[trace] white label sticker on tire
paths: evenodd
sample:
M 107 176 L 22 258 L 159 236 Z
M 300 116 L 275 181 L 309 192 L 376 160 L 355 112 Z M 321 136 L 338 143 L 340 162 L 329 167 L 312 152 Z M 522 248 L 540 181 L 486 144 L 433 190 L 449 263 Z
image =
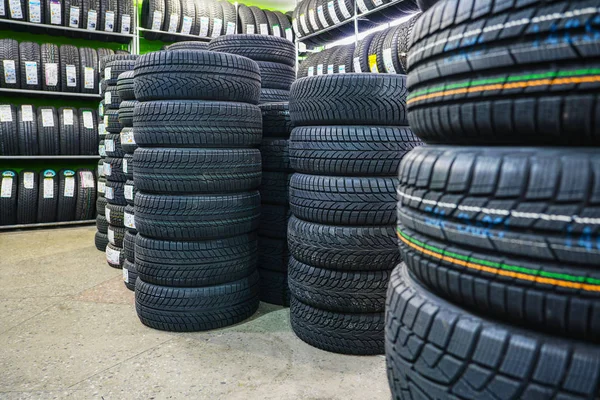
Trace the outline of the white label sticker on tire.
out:
M 130 33 L 131 29 L 130 30 L 131 24 L 131 16 L 128 14 L 123 14 L 121 17 L 121 33 L 128 34 Z
M 307 24 L 306 20 L 306 16 L 307 15 L 303 14 L 299 16 L 301 17 L 300 18 L 301 26 L 306 35 L 307 34 L 310 32 L 310 31 Z
M 287 40 L 293 42 L 293 33 L 291 28 L 286 28 L 285 31 L 285 35 Z
M 269 34 L 268 25 L 264 23 L 262 25 L 261 23 L 259 28 L 260 30 L 260 34 L 263 35 L 267 35 Z
M 5 17 L 6 15 L 5 5 L 4 2 L 0 2 L 0 17 Z
M 206 37 L 208 36 L 209 24 L 209 18 L 207 17 L 201 17 L 200 20 L 200 29 L 199 36 L 202 37 Z
M 317 25 L 315 11 L 314 9 L 309 9 L 311 10 L 308 10 L 309 17 L 309 21 L 313 29 L 313 31 L 317 31 L 319 28 L 318 23 Z
M 77 83 L 77 75 L 76 77 L 77 71 L 75 65 L 66 65 L 67 86 L 68 87 L 76 87 Z
M 153 14 L 152 24 L 151 29 L 154 30 L 160 30 L 161 28 L 163 17 L 162 12 L 160 11 L 154 11 Z
M 9 8 L 11 15 L 11 19 L 23 19 L 23 11 L 21 8 L 21 4 L 20 0 L 9 0 Z
M 23 181 L 25 190 L 26 189 L 33 189 L 34 187 L 34 173 L 30 172 L 25 172 L 24 175 Z
M 339 69 L 339 73 L 343 74 L 346 73 L 345 66 L 346 65 L 341 65 L 337 68 Z
M 95 183 L 93 173 L 90 171 L 80 171 L 80 177 L 81 187 L 84 188 L 93 188 Z
M 64 125 L 72 125 L 74 124 L 74 120 L 73 109 L 63 109 L 63 119 Z
M 351 14 L 346 6 L 345 0 L 337 0 L 338 2 L 338 6 L 343 15 L 344 19 L 349 19 L 351 16 Z
M 37 62 L 29 61 L 25 61 L 26 79 L 26 84 L 29 85 L 37 85 L 38 83 L 38 69 Z
M 169 20 L 168 32 L 171 33 L 176 33 L 177 31 L 178 26 L 179 22 L 179 15 L 177 14 L 171 14 Z
M 11 109 L 10 105 L 0 105 L 0 122 L 11 122 L 13 121 Z
M 60 0 L 51 0 L 50 3 L 50 11 L 51 19 L 50 23 L 53 25 L 61 25 L 62 23 L 62 18 L 61 11 L 62 7 L 61 2 Z
M 254 34 L 255 32 L 255 25 L 253 24 L 247 24 L 246 27 L 246 33 L 249 34 Z
M 54 196 L 54 180 L 51 178 L 44 178 L 43 187 L 43 198 L 53 198 Z
M 108 239 L 111 244 L 116 245 L 115 241 L 114 232 L 112 228 L 110 226 L 108 229 L 107 236 L 108 234 Z
M 393 63 L 392 52 L 392 48 L 388 48 L 383 50 L 383 59 L 385 67 L 387 73 L 396 74 L 396 71 Z
M 36 23 L 41 23 L 41 4 L 40 0 L 29 0 L 28 11 L 29 9 L 29 22 Z M 4 7 L 2 4 L 2 9 L 4 9 Z M 1 14 L 4 15 L 4 13 Z
M 333 64 L 329 64 L 327 67 L 327 74 L 334 74 L 334 66 Z
M 16 84 L 17 80 L 16 81 L 16 76 L 15 61 L 13 60 L 3 60 L 4 74 L 5 83 L 10 84 Z
M 98 134 L 101 136 L 106 135 L 105 123 L 101 123 L 99 124 L 98 125 Z
M 190 33 L 193 21 L 191 17 L 187 16 L 183 16 L 182 21 L 181 33 L 184 34 L 188 34 Z
M 105 151 L 109 152 L 113 152 L 115 151 L 115 147 L 114 140 L 112 139 L 105 139 Z M 105 165 L 107 165 L 106 162 Z
M 308 72 L 307 75 L 309 76 L 313 76 L 314 74 L 314 68 L 315 67 L 311 66 L 308 68 Z
M 69 17 L 69 27 L 75 28 L 79 28 L 80 14 L 80 8 L 75 6 L 71 6 L 70 8 Z
M 123 159 L 122 162 L 122 169 L 124 173 L 128 173 L 128 163 L 126 159 Z
M 328 12 L 330 16 L 334 23 L 334 24 L 338 24 L 340 23 L 340 19 L 338 17 L 336 12 L 335 11 L 335 6 L 333 1 L 329 1 L 328 4 Z
M 124 195 L 125 199 L 132 201 L 134 200 L 133 193 L 133 185 L 125 185 L 124 188 Z
M 93 129 L 93 116 L 91 111 L 83 111 L 83 114 L 82 112 L 84 127 L 87 129 Z
M 105 182 L 100 182 L 99 180 L 98 184 L 98 188 L 97 189 L 99 193 L 103 193 L 104 195 L 105 191 L 105 187 L 106 189 Z
M 135 144 L 135 141 L 133 131 L 129 130 L 125 131 L 125 130 L 121 132 L 120 136 L 121 144 Z
M 111 67 L 105 67 L 104 72 L 104 79 L 106 80 L 110 80 L 111 78 Z
M 113 200 L 114 198 L 114 190 L 112 187 L 106 186 L 105 187 L 105 197 L 108 199 Z
M 323 73 L 323 64 L 319 64 L 318 66 L 317 64 L 317 76 L 324 74 Z
M 129 283 L 129 277 L 128 270 L 125 268 L 122 269 L 123 273 L 123 279 L 125 283 Z
M 3 177 L 1 186 L 0 191 L 0 197 L 5 198 L 10 198 L 12 195 L 12 190 L 13 178 L 11 177 Z
M 112 169 L 110 163 L 106 162 L 104 162 L 104 172 L 105 176 L 110 176 L 112 172 Z
M 368 8 L 364 2 L 364 0 L 356 0 L 356 3 L 361 13 L 365 13 L 365 12 L 369 11 Z
M 95 10 L 89 10 L 88 13 L 87 25 L 86 29 L 89 30 L 96 30 L 97 24 L 97 11 Z
M 74 177 L 65 177 L 64 197 L 74 197 L 75 187 L 75 181 Z
M 321 5 L 317 7 L 317 14 L 318 18 L 321 23 L 325 28 L 329 27 L 329 25 L 326 18 L 324 14 L 323 6 Z
M 87 89 L 93 89 L 95 83 L 94 79 L 95 75 L 95 69 L 91 67 L 85 67 L 84 70 L 84 88 Z
M 46 86 L 57 86 L 58 82 L 58 64 L 56 63 L 46 63 L 45 65 L 44 63 L 45 72 L 45 76 Z
M 110 222 L 111 224 L 111 210 L 107 207 L 109 206 L 105 206 L 105 218 L 109 224 Z
M 236 26 L 235 22 L 229 21 L 227 23 L 226 31 L 225 35 L 230 35 L 235 34 Z
M 104 30 L 108 32 L 113 32 L 114 30 L 114 26 L 115 12 L 113 11 L 106 11 L 105 16 L 105 25 Z
M 361 66 L 360 57 L 354 57 L 353 63 L 354 65 L 354 72 L 361 73 L 362 73 Z
M 43 127 L 53 127 L 55 126 L 53 113 L 51 109 L 42 109 L 42 123 Z
M 120 263 L 120 251 L 107 246 L 106 249 L 106 257 L 108 262 L 114 265 L 119 265 Z
M 103 157 L 107 156 L 106 155 L 106 149 L 104 144 L 100 144 L 98 148 L 99 150 L 99 155 Z M 102 176 L 104 176 L 104 167 L 102 166 L 103 167 L 98 167 L 102 169 L 102 173 L 101 171 Z
M 273 25 L 272 28 L 274 37 L 275 36 L 281 37 L 281 31 L 279 25 Z
M 134 214 L 129 213 L 125 212 L 124 215 L 124 225 L 129 228 L 133 229 L 137 228 L 135 226 L 135 219 Z
M 213 20 L 213 29 L 211 35 L 214 38 L 219 37 L 221 33 L 223 21 L 221 20 L 223 19 L 215 18 Z
M 106 91 L 105 94 L 105 105 L 107 105 L 111 104 L 112 100 L 112 95 L 110 91 Z

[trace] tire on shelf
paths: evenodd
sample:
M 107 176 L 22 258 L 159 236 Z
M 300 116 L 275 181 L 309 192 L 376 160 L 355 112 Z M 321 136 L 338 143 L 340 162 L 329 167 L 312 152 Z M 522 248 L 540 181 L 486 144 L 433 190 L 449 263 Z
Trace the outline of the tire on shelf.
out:
M 39 151 L 37 127 L 37 116 L 36 108 L 32 105 L 23 104 L 18 107 L 17 112 L 17 118 L 18 124 L 17 128 L 18 134 L 18 155 L 37 155 Z M 2 151 L 2 147 L 0 144 L 0 152 Z M 4 129 L 0 128 L 0 132 Z
M 277 16 L 274 12 L 267 10 L 263 10 L 268 22 L 268 29 L 271 35 L 278 37 L 285 37 L 284 35 L 282 36 L 282 31 L 279 26 L 280 22 Z M 279 32 L 277 32 L 275 27 L 279 28 Z
M 420 398 L 425 393 L 432 398 L 444 398 L 456 396 L 467 399 L 481 399 L 497 382 L 501 381 L 506 398 L 535 398 L 553 396 L 569 398 L 593 398 L 600 389 L 600 353 L 596 345 L 544 335 L 482 317 L 445 301 L 429 291 L 412 276 L 402 263 L 392 274 L 388 295 L 385 341 L 388 377 L 393 399 Z M 495 377 L 476 386 L 472 385 L 472 373 L 475 369 L 481 374 Z M 429 363 L 431 353 L 444 354 L 444 358 L 453 362 Z M 517 356 L 520 362 L 509 362 Z
M 42 62 L 41 71 L 41 75 L 42 91 L 61 91 L 61 73 L 59 49 L 57 45 L 49 43 L 45 43 L 40 46 L 41 64 Z
M 84 155 L 96 155 L 99 141 L 98 138 L 98 122 L 95 110 L 90 108 L 80 108 L 78 111 L 79 128 L 80 138 L 79 142 L 80 144 L 79 154 Z
M 79 48 L 80 66 L 80 71 L 79 75 L 81 78 L 81 93 L 97 94 L 99 90 L 98 76 L 100 71 L 97 70 L 98 62 L 98 57 L 95 49 L 82 47 L 83 48 Z
M 64 8 L 62 3 L 57 5 L 59 9 L 57 13 L 53 6 L 56 6 L 57 4 L 52 2 L 51 0 L 40 0 L 40 4 L 42 1 L 45 5 L 41 8 L 44 12 L 43 18 L 44 24 L 51 25 L 57 25 L 61 26 L 64 25 L 65 16 L 64 15 Z M 30 3 L 27 1 L 21 0 L 23 4 Z
M 248 6 L 253 15 L 256 27 L 256 33 L 262 35 L 269 35 L 268 21 L 266 16 L 263 10 L 256 6 Z
M 74 92 L 76 93 L 81 92 L 80 60 L 78 48 L 72 45 L 67 45 L 65 44 L 60 46 L 59 50 L 60 58 L 60 75 L 61 91 L 66 92 Z
M 257 189 L 261 181 L 261 157 L 259 149 L 205 149 L 183 148 L 178 149 L 170 148 L 142 148 L 136 151 L 133 159 L 136 169 L 134 180 L 136 187 L 143 192 L 148 193 L 180 194 L 189 193 L 219 193 L 242 192 Z
M 59 125 L 59 121 L 55 107 L 42 106 L 37 108 L 37 125 L 39 152 L 40 155 L 60 155 Z
M 353 58 L 353 72 L 360 73 L 366 73 L 370 71 L 369 60 L 369 49 L 378 32 L 368 35 L 358 42 L 355 48 Z
M 158 30 L 162 31 L 166 30 L 166 22 L 165 0 L 144 0 L 142 3 L 141 19 L 142 25 L 145 29 L 153 29 L 153 22 L 155 18 L 157 22 Z
M 18 194 L 19 182 L 19 176 L 15 171 L 9 170 L 0 171 L 0 183 L 2 190 L 2 196 L 0 196 L 0 225 L 13 225 L 17 223 L 17 216 L 19 193 Z
M 236 10 L 235 5 L 226 0 L 222 0 L 217 2 L 223 9 L 223 35 L 231 35 L 236 34 L 237 25 L 237 21 Z
M 58 109 L 58 128 L 60 148 L 60 155 L 80 155 L 80 129 L 78 109 L 70 107 L 62 107 Z
M 238 33 L 245 34 L 257 34 L 258 30 L 256 28 L 256 23 L 254 18 L 254 14 L 252 12 L 249 7 L 243 4 L 238 4 L 238 10 L 239 22 Z
M 212 1 L 209 5 L 210 25 L 209 33 L 209 37 L 214 38 L 223 35 L 224 30 L 224 26 L 223 19 L 224 19 L 223 10 L 222 6 L 216 1 Z
M 38 173 L 32 170 L 23 170 L 19 172 L 19 176 L 18 183 L 19 181 L 17 208 L 16 212 L 17 224 L 31 224 L 36 223 L 38 205 L 37 207 L 39 186 L 38 179 Z
M 285 39 L 273 36 L 244 34 L 245 35 L 223 36 L 212 40 L 209 44 L 209 50 L 217 52 L 231 53 L 243 56 L 256 61 L 276 62 L 294 67 L 296 58 L 294 44 Z
M 82 0 L 81 28 L 89 30 L 99 30 L 101 13 L 101 4 L 100 0 Z
M 61 170 L 58 174 L 58 192 L 57 194 L 58 198 L 56 215 L 56 219 L 58 222 L 67 221 L 73 221 L 75 218 L 75 210 L 77 202 L 78 184 L 78 177 L 75 171 L 71 170 Z
M 202 0 L 194 0 L 195 8 L 195 23 L 192 28 L 191 34 L 196 36 L 205 37 L 205 38 L 209 36 L 210 20 L 210 13 L 209 6 L 210 2 Z
M 96 183 L 93 171 L 86 169 L 78 169 L 77 172 L 78 176 L 77 199 L 75 210 L 75 220 L 91 220 L 96 213 L 95 202 L 97 195 Z
M 137 7 L 134 7 L 132 2 L 119 0 L 118 3 L 118 19 L 116 19 L 115 28 L 115 32 L 127 34 L 132 34 L 133 30 L 132 29 L 134 21 L 134 17 L 133 13 L 137 11 Z
M 47 170 L 41 171 L 39 177 L 38 201 L 37 218 L 37 223 L 42 223 L 55 222 L 57 217 L 58 193 L 58 178 L 57 174 L 54 170 L 48 169 Z
M 10 39 L 0 39 L 0 59 L 4 61 L 0 65 L 0 88 L 4 88 L 19 89 L 21 86 L 21 72 L 19 56 L 19 44 L 16 40 Z M 14 70 L 12 64 L 14 62 Z M 10 64 L 10 68 L 8 68 L 8 64 Z M 10 76 L 10 79 L 6 79 Z
M 19 48 L 20 66 L 21 70 L 20 74 L 21 78 L 21 89 L 34 90 L 41 90 L 42 86 L 41 72 L 42 68 L 41 63 L 40 46 L 38 43 L 30 42 L 19 42 Z
M 233 282 L 206 287 L 190 288 L 165 287 L 149 284 L 138 278 L 135 291 L 136 303 L 136 310 L 142 323 L 155 329 L 182 332 L 197 331 L 214 329 L 238 323 L 250 317 L 257 310 L 259 303 L 259 275 L 255 271 L 252 275 Z
M 251 233 L 227 238 L 192 242 L 154 239 L 137 234 L 135 247 L 136 263 L 138 270 L 138 275 L 146 282 L 157 285 L 176 287 L 194 287 L 216 285 L 234 281 L 248 276 L 255 271 L 257 259 L 257 239 L 255 233 Z
M 246 102 L 256 104 L 260 96 L 260 72 L 257 64 L 251 60 L 231 54 L 198 51 L 153 52 L 142 56 L 138 59 L 134 72 L 134 80 L 136 99 L 140 101 L 177 99 L 178 100 L 193 99 Z M 165 74 L 166 70 L 170 70 L 169 74 Z
M 277 17 L 278 19 L 281 32 L 281 37 L 282 37 L 291 42 L 294 43 L 294 35 L 293 31 L 292 26 L 289 19 L 284 14 L 279 11 L 275 11 L 273 12 Z

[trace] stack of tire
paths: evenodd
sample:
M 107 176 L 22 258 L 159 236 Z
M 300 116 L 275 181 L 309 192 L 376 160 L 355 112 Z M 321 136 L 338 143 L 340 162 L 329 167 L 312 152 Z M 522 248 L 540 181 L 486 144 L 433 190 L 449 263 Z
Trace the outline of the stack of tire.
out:
M 133 116 L 135 107 L 137 103 L 135 99 L 133 77 L 134 77 L 133 70 L 121 73 L 118 78 L 117 87 L 118 96 L 121 100 L 119 108 L 119 122 L 123 127 L 120 133 L 120 145 L 124 155 L 122 165 L 126 180 L 123 191 L 125 200 L 127 204 L 124 209 L 123 225 L 126 230 L 123 241 L 124 258 L 123 267 L 123 277 L 125 286 L 130 290 L 134 290 L 137 277 L 137 273 L 135 269 L 135 240 L 137 233 L 135 225 L 134 207 L 135 189 L 133 178 L 133 154 L 137 147 L 134 137 L 133 128 Z
M 301 64 L 298 73 L 298 77 L 351 72 L 406 74 L 406 56 L 408 52 L 411 33 L 417 17 L 414 17 L 405 22 L 382 31 L 376 32 L 367 36 L 356 44 L 343 45 L 330 48 L 317 53 L 310 53 Z
M 292 172 L 289 159 L 288 142 L 291 131 L 291 124 L 288 103 L 268 103 L 260 105 L 263 118 L 263 138 L 260 150 L 262 158 L 262 183 L 259 189 L 261 197 L 261 216 L 259 232 L 259 255 L 258 268 L 261 288 L 260 293 L 262 301 L 279 305 L 289 306 L 290 298 L 287 273 L 289 260 L 289 253 L 287 243 L 287 225 L 290 214 L 289 201 L 289 179 Z
M 104 100 L 100 101 L 98 109 L 98 136 L 99 141 L 98 148 L 98 153 L 100 157 L 97 170 L 97 193 L 96 208 L 97 212 L 96 221 L 97 230 L 94 241 L 96 248 L 100 251 L 105 252 L 108 244 L 108 236 L 107 234 L 108 224 L 105 217 L 106 200 L 105 196 L 106 182 L 104 171 L 104 164 L 106 157 L 105 139 L 107 134 L 105 120 Z M 104 96 L 104 90 L 106 86 L 103 81 L 100 84 L 100 92 L 102 99 Z M 100 69 L 103 70 L 103 57 L 101 57 L 99 63 Z
M 93 219 L 95 214 L 96 184 L 93 172 L 86 169 L 73 170 L 67 169 L 57 172 L 51 168 L 38 172 L 31 170 L 23 170 L 18 173 L 11 170 L 0 171 L 0 225 L 7 225 L 62 222 Z
M 261 92 L 260 103 L 264 103 L 288 101 L 290 88 L 296 76 L 295 69 L 295 61 L 296 57 L 294 43 L 280 37 L 244 34 L 216 38 L 209 43 L 209 50 L 240 55 L 251 59 L 257 62 L 260 68 L 261 78 Z
M 259 276 L 256 270 L 258 229 L 260 212 L 260 196 L 257 190 L 261 177 L 260 152 L 256 149 L 262 137 L 261 112 L 257 105 L 260 95 L 260 74 L 258 65 L 250 59 L 230 54 L 192 50 L 177 50 L 145 54 L 138 59 L 134 72 L 134 89 L 137 102 L 133 118 L 134 137 L 138 147 L 134 152 L 135 222 L 138 233 L 135 246 L 135 266 L 138 275 L 135 287 L 136 309 L 142 323 L 156 329 L 172 331 L 196 331 L 213 329 L 237 323 L 251 316 L 259 305 Z
M 290 204 L 292 215 L 288 229 L 288 240 L 291 257 L 288 273 L 291 295 L 291 324 L 297 336 L 313 346 L 330 351 L 349 354 L 382 354 L 384 350 L 384 314 L 386 287 L 391 272 L 400 259 L 395 238 L 397 169 L 403 154 L 421 144 L 407 125 L 406 108 L 406 77 L 402 75 L 382 74 L 337 74 L 299 79 L 291 88 L 290 114 L 294 127 L 290 141 L 290 162 L 295 172 L 290 182 Z
M 293 23 L 296 34 L 299 38 L 318 33 L 319 37 L 305 39 L 304 42 L 319 45 L 325 40 L 334 40 L 342 36 L 348 36 L 354 33 L 354 25 L 343 22 L 353 18 L 355 2 L 351 0 L 330 1 L 326 0 L 304 0 L 297 4 L 293 14 Z M 379 0 L 356 0 L 356 4 L 358 15 L 366 13 L 386 3 L 385 8 L 379 12 L 371 13 L 365 17 L 361 17 L 358 22 L 361 30 L 367 30 L 380 24 L 389 23 L 404 17 L 417 13 L 419 9 L 415 0 L 394 0 L 386 2 Z
M 409 120 L 416 133 L 429 144 L 406 155 L 399 170 L 398 237 L 404 263 L 394 271 L 389 285 L 386 325 L 386 354 L 389 381 L 394 399 L 439 398 L 483 399 L 491 396 L 506 399 L 562 398 L 575 399 L 597 399 L 600 392 L 600 241 L 600 142 L 596 111 L 599 75 L 595 69 L 598 37 L 587 33 L 600 16 L 597 8 L 589 9 L 587 3 L 557 1 L 552 6 L 537 0 L 515 5 L 496 0 L 481 3 L 471 0 L 434 4 L 415 24 L 409 56 Z M 486 28 L 456 42 L 451 35 L 479 26 Z M 552 38 L 570 37 L 567 52 L 563 43 Z
M 131 165 L 132 156 L 127 157 L 121 145 L 120 133 L 124 127 L 121 121 L 120 110 L 122 101 L 119 95 L 118 86 L 118 77 L 124 72 L 133 70 L 138 55 L 113 55 L 105 58 L 103 64 L 104 80 L 102 85 L 106 87 L 104 95 L 104 119 L 107 133 L 104 140 L 106 156 L 104 161 L 105 191 L 106 208 L 104 216 L 108 225 L 107 230 L 108 244 L 106 248 L 106 256 L 108 265 L 114 268 L 122 268 L 125 258 L 123 246 L 126 229 L 124 225 L 125 219 L 124 213 L 127 202 L 125 195 L 125 185 L 127 180 L 132 178 Z

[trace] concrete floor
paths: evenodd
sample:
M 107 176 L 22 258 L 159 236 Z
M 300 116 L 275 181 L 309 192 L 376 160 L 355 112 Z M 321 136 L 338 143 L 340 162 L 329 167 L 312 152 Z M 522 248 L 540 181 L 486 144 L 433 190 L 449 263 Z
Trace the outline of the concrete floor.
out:
M 125 288 L 120 270 L 111 269 L 105 262 L 104 254 L 96 250 L 93 243 L 95 227 L 73 228 L 0 233 L 0 399 L 245 399 L 390 399 L 383 356 L 369 357 L 343 356 L 315 349 L 298 339 L 290 329 L 289 310 L 263 303 L 257 313 L 248 321 L 225 329 L 200 333 L 172 333 L 153 330 L 142 325 L 136 316 L 133 293 Z

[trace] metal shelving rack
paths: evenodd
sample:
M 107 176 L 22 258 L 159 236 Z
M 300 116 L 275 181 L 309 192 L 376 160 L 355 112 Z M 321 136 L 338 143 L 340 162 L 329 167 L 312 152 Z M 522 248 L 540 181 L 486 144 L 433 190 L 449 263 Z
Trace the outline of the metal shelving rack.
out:
M 37 34 L 43 34 L 53 36 L 91 40 L 110 43 L 128 44 L 129 51 L 133 54 L 139 54 L 138 15 L 135 0 L 132 0 L 133 8 L 131 26 L 133 32 L 129 34 L 92 30 L 55 25 L 42 24 L 6 19 L 0 20 L 0 29 Z M 0 88 L 0 96 L 4 95 L 17 96 L 29 98 L 60 99 L 67 99 L 93 101 L 101 101 L 100 93 L 96 94 L 65 92 L 42 91 L 21 89 L 8 89 Z M 24 156 L 0 156 L 0 161 L 51 160 L 57 161 L 82 160 L 95 161 L 100 159 L 100 155 L 48 155 Z M 95 223 L 95 220 L 83 220 L 59 222 L 9 225 L 0 226 L 0 230 L 58 227 L 63 226 L 91 225 Z

